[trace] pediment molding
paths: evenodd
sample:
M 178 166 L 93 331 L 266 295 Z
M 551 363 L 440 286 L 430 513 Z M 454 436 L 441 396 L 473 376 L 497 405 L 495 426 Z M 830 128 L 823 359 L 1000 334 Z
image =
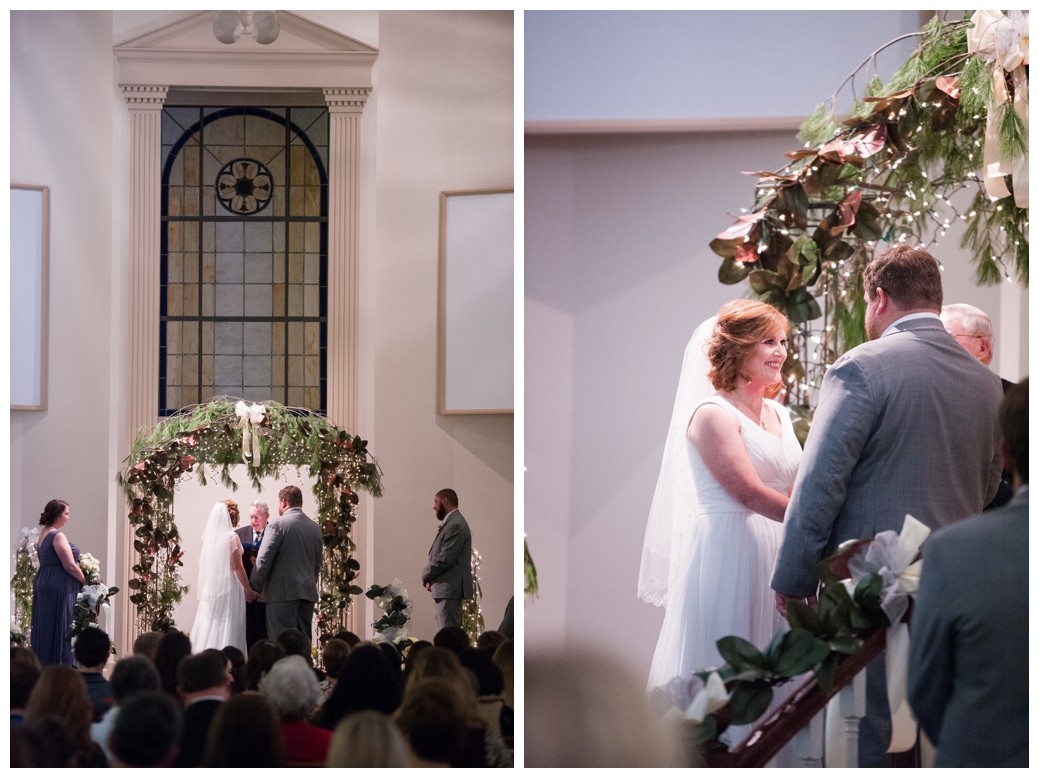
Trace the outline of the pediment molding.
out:
M 378 54 L 377 49 L 288 11 L 279 11 L 280 35 L 272 44 L 262 45 L 245 35 L 234 44 L 222 44 L 212 33 L 213 11 L 201 11 L 114 45 L 120 86 L 159 85 L 187 89 L 247 89 L 282 90 L 326 88 L 372 89 L 371 71 Z

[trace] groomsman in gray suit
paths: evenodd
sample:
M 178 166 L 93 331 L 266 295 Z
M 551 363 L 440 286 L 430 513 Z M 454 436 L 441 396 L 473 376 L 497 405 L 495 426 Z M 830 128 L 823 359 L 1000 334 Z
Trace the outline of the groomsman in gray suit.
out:
M 434 500 L 434 510 L 437 517 L 442 523 L 429 551 L 428 562 L 422 573 L 422 581 L 425 587 L 433 596 L 438 630 L 448 626 L 461 626 L 462 602 L 473 595 L 473 583 L 471 561 L 472 542 L 470 530 L 463 516 L 458 510 L 458 497 L 452 489 L 444 489 L 436 493 Z
M 943 297 L 939 265 L 928 252 L 901 244 L 878 255 L 864 270 L 867 342 L 845 353 L 828 369 L 785 517 L 786 530 L 772 580 L 778 608 L 785 613 L 786 598 L 811 598 L 818 590 L 814 567 L 847 539 L 871 538 L 883 530 L 900 530 L 907 512 L 934 529 L 982 510 L 997 491 L 1001 471 L 997 415 L 1003 391 L 998 377 L 960 346 L 938 319 Z M 870 665 L 867 675 L 867 713 L 860 730 L 859 767 L 887 766 L 891 729 L 882 655 Z
M 320 527 L 302 512 L 302 492 L 297 486 L 283 487 L 279 493 L 279 518 L 267 523 L 250 580 L 251 587 L 261 593 L 261 599 L 266 603 L 267 631 L 270 639 L 275 639 L 284 629 L 297 628 L 312 640 L 312 622 L 315 604 L 318 599 L 317 582 L 322 561 L 323 545 Z
M 1004 461 L 1013 474 L 1015 493 L 1009 504 L 959 522 L 932 535 L 925 544 L 920 586 L 912 618 L 908 697 L 922 729 L 937 747 L 936 767 L 1028 767 L 1029 559 L 1028 498 L 1028 379 L 1008 391 L 1001 413 Z

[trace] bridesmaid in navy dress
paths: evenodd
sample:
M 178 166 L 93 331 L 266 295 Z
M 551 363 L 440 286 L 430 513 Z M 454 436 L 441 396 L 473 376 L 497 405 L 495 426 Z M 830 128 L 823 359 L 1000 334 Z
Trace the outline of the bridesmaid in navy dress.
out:
M 30 640 L 31 646 L 43 665 L 74 665 L 69 634 L 72 622 L 75 599 L 85 581 L 84 574 L 78 565 L 79 549 L 72 545 L 60 530 L 69 521 L 69 507 L 66 501 L 55 499 L 47 503 L 39 522 L 43 529 L 37 543 L 39 565 L 33 583 L 33 601 Z

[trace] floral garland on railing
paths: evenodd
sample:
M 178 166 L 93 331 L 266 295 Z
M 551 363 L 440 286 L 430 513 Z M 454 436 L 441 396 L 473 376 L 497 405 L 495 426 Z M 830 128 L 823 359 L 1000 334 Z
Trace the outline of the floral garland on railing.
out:
M 739 636 L 722 637 L 716 644 L 725 664 L 720 668 L 704 668 L 688 678 L 676 678 L 661 692 L 666 701 L 697 727 L 696 740 L 702 748 L 716 742 L 727 726 L 751 724 L 766 712 L 773 699 L 773 689 L 811 671 L 824 694 L 830 692 L 841 656 L 860 651 L 865 633 L 884 627 L 902 634 L 907 626 L 900 622 L 919 586 L 919 550 L 930 529 L 908 514 L 901 532 L 884 531 L 872 539 L 848 541 L 841 545 L 836 555 L 820 563 L 815 570 L 824 587 L 814 607 L 795 600 L 786 604 L 790 630 L 778 633 L 763 651 Z
M 807 423 L 822 375 L 837 356 L 865 340 L 862 273 L 878 242 L 914 244 L 926 248 L 945 235 L 954 220 L 967 225 L 961 244 L 970 249 L 980 285 L 1016 280 L 1028 284 L 1028 11 L 978 11 L 968 19 L 949 23 L 935 15 L 919 34 L 919 46 L 885 85 L 875 76 L 842 122 L 836 112 L 836 93 L 803 122 L 799 136 L 804 148 L 786 154 L 792 161 L 779 172 L 759 172 L 754 205 L 709 244 L 722 259 L 718 280 L 727 285 L 749 281 L 750 295 L 782 309 L 797 329 L 785 370 L 788 405 Z M 838 90 L 854 80 L 893 41 L 872 54 Z M 957 192 L 971 197 L 966 206 Z
M 81 553 L 78 564 L 85 577 L 85 584 L 77 595 L 73 610 L 73 620 L 70 626 L 70 640 L 74 640 L 84 629 L 97 626 L 100 609 L 111 602 L 111 597 L 118 593 L 119 588 L 106 586 L 100 575 L 100 562 L 91 553 Z M 110 652 L 115 653 L 114 643 Z
M 10 583 L 13 597 L 13 605 L 11 617 L 12 642 L 25 643 L 30 630 L 33 593 L 33 581 L 39 564 L 36 544 L 40 530 L 39 526 L 23 527 L 20 533 L 19 542 L 15 552 L 15 573 Z
M 202 405 L 186 408 L 146 432 L 139 434 L 117 480 L 126 495 L 137 557 L 129 583 L 131 601 L 137 608 L 139 629 L 164 631 L 174 626 L 172 611 L 188 588 L 181 583 L 178 571 L 183 553 L 172 510 L 174 491 L 180 478 L 190 471 L 205 486 L 208 471 L 230 490 L 237 489 L 229 468 L 244 463 L 254 489 L 261 489 L 260 478 L 278 478 L 286 467 L 307 468 L 313 482 L 324 547 L 317 618 L 320 641 L 345 628 L 346 614 L 353 597 L 364 592 L 355 582 L 361 565 L 353 555 L 352 529 L 362 488 L 377 498 L 382 493 L 380 469 L 365 440 L 335 426 L 325 417 L 306 409 L 290 408 L 270 400 L 258 405 L 234 398 L 218 397 Z
M 391 584 L 385 587 L 373 584 L 365 594 L 375 605 L 384 610 L 385 614 L 371 625 L 375 631 L 374 642 L 386 642 L 393 643 L 401 653 L 414 642 L 409 636 L 406 627 L 412 612 L 412 602 L 402 582 L 395 578 Z

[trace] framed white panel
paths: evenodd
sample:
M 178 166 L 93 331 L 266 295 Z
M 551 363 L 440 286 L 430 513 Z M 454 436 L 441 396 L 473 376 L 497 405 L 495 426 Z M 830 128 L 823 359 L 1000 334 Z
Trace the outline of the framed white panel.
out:
M 49 187 L 11 184 L 11 356 L 10 360 L 11 392 L 10 406 L 12 410 L 45 410 L 47 397 L 48 274 L 49 260 Z
M 513 412 L 514 207 L 514 192 L 505 189 L 441 192 L 440 204 L 439 306 L 438 315 L 438 412 L 442 414 L 500 414 Z

